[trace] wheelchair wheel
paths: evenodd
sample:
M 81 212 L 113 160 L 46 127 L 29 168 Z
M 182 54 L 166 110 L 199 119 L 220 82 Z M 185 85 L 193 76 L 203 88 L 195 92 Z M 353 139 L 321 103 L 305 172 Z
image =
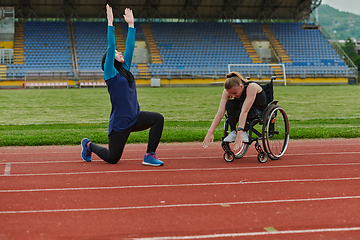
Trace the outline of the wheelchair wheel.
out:
M 225 152 L 224 156 L 225 162 L 226 161 L 230 162 L 234 160 L 233 158 L 231 161 L 226 160 L 231 156 L 229 156 L 225 157 L 225 155 L 228 153 L 226 152 L 231 152 L 234 154 L 234 158 L 239 159 L 243 157 L 246 153 L 249 147 L 249 144 L 243 144 L 240 149 L 235 151 L 233 148 L 234 147 L 234 143 L 222 142 L 222 146 Z M 224 131 L 224 135 L 223 140 L 228 134 L 228 130 L 229 126 L 228 119 L 227 115 L 225 113 Z
M 243 143 L 240 149 L 236 151 L 233 150 L 234 154 L 235 154 L 235 158 L 238 159 L 242 158 L 246 153 L 249 147 L 249 144 L 247 144 Z M 234 144 L 230 144 L 230 148 L 232 148 Z
M 235 158 L 235 156 L 233 152 L 225 152 L 223 158 L 224 156 L 224 160 L 228 162 L 232 162 Z
M 264 150 L 268 155 L 270 159 L 275 160 L 279 159 L 285 152 L 287 148 L 289 140 L 289 122 L 286 114 L 284 110 L 278 105 L 273 105 L 275 106 L 270 107 L 265 115 L 264 123 L 262 129 L 262 139 Z
M 264 152 L 260 153 L 259 153 L 257 157 L 258 161 L 261 163 L 265 163 L 267 161 L 268 157 L 266 153 Z

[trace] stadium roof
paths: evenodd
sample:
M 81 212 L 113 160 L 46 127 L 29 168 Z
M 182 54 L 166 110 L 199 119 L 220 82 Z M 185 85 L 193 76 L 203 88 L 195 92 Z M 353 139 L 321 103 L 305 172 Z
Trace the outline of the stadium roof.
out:
M 107 2 L 113 7 L 115 17 L 122 18 L 123 11 L 127 7 L 133 9 L 135 18 L 141 18 L 149 20 L 154 19 L 165 19 L 167 18 L 189 20 L 194 19 L 202 21 L 215 20 L 244 19 L 267 20 L 271 19 L 290 20 L 308 20 L 313 10 L 320 5 L 321 0 L 55 0 L 51 1 L 47 0 L 0 0 L 0 6 L 11 6 L 15 7 L 15 16 L 18 18 L 105 18 L 105 6 Z

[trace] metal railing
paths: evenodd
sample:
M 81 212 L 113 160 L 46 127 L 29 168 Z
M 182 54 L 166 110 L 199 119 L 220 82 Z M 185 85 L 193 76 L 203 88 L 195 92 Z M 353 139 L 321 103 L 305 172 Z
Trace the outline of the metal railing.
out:
M 240 73 L 248 71 L 252 72 L 251 71 L 255 72 L 256 74 L 260 74 L 264 72 L 266 73 L 266 75 L 274 76 L 274 74 L 273 72 L 269 72 L 272 66 L 273 67 L 281 67 L 282 75 L 283 76 L 277 76 L 278 80 L 275 81 L 285 82 L 284 83 L 285 87 L 287 83 L 286 80 L 287 73 L 286 72 L 285 65 L 283 64 L 261 64 L 263 65 L 255 64 L 228 64 L 228 72 L 235 71 Z M 267 67 L 267 69 L 261 69 L 261 67 Z M 260 66 L 260 69 L 256 69 L 259 68 Z M 242 74 L 245 76 L 247 75 Z M 250 78 L 252 77 L 250 76 L 249 76 Z M 263 78 L 258 78 L 261 79 Z
M 337 41 L 335 40 L 329 40 L 332 46 L 344 61 L 350 68 L 351 69 L 352 69 L 356 76 L 355 77 L 357 81 L 358 75 L 358 69 L 356 65 L 354 63 L 348 56 L 344 51 Z
M 338 78 L 355 78 L 357 73 L 357 68 L 350 68 L 346 67 L 335 69 L 335 67 L 330 68 L 318 67 L 307 67 L 293 68 L 289 67 L 288 66 L 286 75 L 289 77 L 289 76 L 293 77 L 308 78 L 314 78 L 323 77 L 327 78 L 331 77 Z
M 0 49 L 0 64 L 9 64 L 13 63 L 14 54 L 14 50 L 12 49 Z
M 56 70 L 40 71 L 38 70 L 21 72 L 17 70 L 8 71 L 7 77 L 2 80 L 23 81 L 27 82 L 34 81 L 40 81 L 44 80 L 49 81 L 67 81 L 71 80 L 75 82 L 75 85 L 79 86 L 81 81 L 96 81 L 103 80 L 103 71 L 95 70 L 82 70 L 77 72 L 77 74 L 72 70 Z M 223 68 L 192 68 L 184 69 L 162 68 L 160 69 L 145 73 L 134 73 L 135 79 L 147 79 L 156 78 L 172 80 L 173 79 L 219 79 L 223 79 L 228 72 L 228 70 Z M 334 69 L 319 67 L 302 67 L 286 67 L 286 78 L 312 78 L 323 77 L 327 78 L 331 77 L 338 78 L 354 78 L 358 70 L 355 68 L 348 68 L 344 67 L 341 71 L 335 71 Z M 275 74 L 272 71 L 264 70 L 251 71 L 250 68 L 244 68 L 240 72 L 245 77 L 250 77 L 251 79 L 268 80 Z M 280 78 L 284 76 L 277 76 Z

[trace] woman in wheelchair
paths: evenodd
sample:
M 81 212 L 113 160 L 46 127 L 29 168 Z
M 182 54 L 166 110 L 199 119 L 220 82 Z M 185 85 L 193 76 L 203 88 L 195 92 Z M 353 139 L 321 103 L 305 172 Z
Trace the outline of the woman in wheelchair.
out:
M 206 148 L 214 139 L 214 131 L 224 116 L 226 110 L 228 115 L 225 119 L 224 126 L 224 135 L 221 145 L 224 151 L 224 161 L 231 162 L 236 158 L 242 158 L 246 153 L 250 144 L 255 141 L 255 148 L 258 153 L 258 161 L 262 163 L 266 162 L 268 157 L 272 160 L 277 160 L 284 154 L 288 146 L 290 129 L 287 115 L 283 109 L 277 104 L 279 102 L 273 100 L 273 82 L 276 78 L 275 76 L 271 77 L 271 81 L 265 85 L 261 85 L 244 79 L 239 73 L 234 72 L 230 72 L 226 77 L 224 88 L 218 111 L 213 121 L 203 142 L 203 147 Z M 238 128 L 236 130 L 236 122 L 239 122 Z M 230 125 L 230 134 L 227 133 Z M 256 123 L 260 125 L 255 128 Z M 262 148 L 259 141 L 262 141 Z M 249 136 L 246 134 L 249 130 Z
M 224 88 L 218 111 L 213 121 L 203 142 L 203 147 L 206 148 L 215 139 L 213 134 L 216 128 L 221 121 L 227 111 L 230 128 L 231 132 L 227 137 L 222 140 L 225 142 L 235 142 L 234 149 L 239 149 L 242 145 L 243 141 L 245 143 L 249 142 L 245 127 L 248 117 L 260 116 L 266 107 L 266 95 L 262 87 L 257 83 L 244 79 L 238 72 L 231 72 L 226 75 L 226 80 L 224 84 Z M 239 126 L 236 131 L 236 123 L 239 122 Z

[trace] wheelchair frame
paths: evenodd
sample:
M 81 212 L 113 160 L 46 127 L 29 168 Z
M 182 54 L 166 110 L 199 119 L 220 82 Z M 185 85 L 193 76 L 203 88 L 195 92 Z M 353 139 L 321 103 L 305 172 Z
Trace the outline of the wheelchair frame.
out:
M 277 78 L 273 76 L 268 84 L 262 86 L 267 96 L 268 105 L 262 113 L 262 117 L 258 116 L 254 119 L 246 123 L 245 130 L 249 131 L 249 143 L 243 143 L 241 148 L 235 154 L 232 150 L 229 142 L 221 142 L 221 146 L 225 152 L 223 157 L 225 161 L 232 162 L 236 158 L 238 159 L 243 157 L 246 153 L 250 145 L 255 141 L 255 149 L 257 150 L 258 154 L 257 158 L 260 163 L 265 163 L 268 158 L 275 160 L 279 159 L 285 152 L 287 148 L 289 140 L 289 132 L 290 134 L 289 122 L 285 111 L 278 105 L 277 106 L 278 101 L 273 101 L 273 81 Z M 274 152 L 270 143 L 270 142 L 275 135 L 280 133 L 275 130 L 275 122 L 279 112 L 284 122 L 284 137 L 282 146 L 280 151 Z M 222 140 L 228 135 L 228 131 L 229 125 L 228 121 L 228 117 L 225 113 L 224 134 Z M 261 133 L 253 127 L 259 123 L 262 127 L 262 131 Z M 261 145 L 258 141 L 261 139 L 263 147 Z

